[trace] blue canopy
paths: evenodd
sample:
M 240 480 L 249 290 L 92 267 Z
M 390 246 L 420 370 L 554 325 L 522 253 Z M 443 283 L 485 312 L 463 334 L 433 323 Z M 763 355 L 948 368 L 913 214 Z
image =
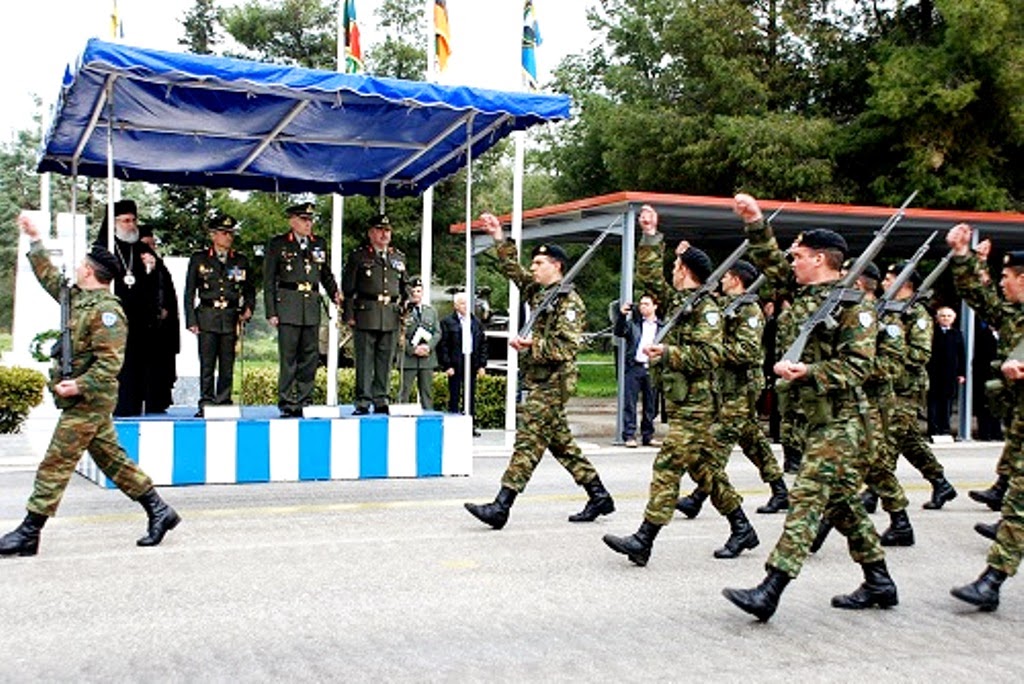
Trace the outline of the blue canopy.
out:
M 38 166 L 38 171 L 103 177 L 107 176 L 107 138 L 112 123 L 114 175 L 122 180 L 274 191 L 399 196 L 414 196 L 466 165 L 467 139 L 476 158 L 512 131 L 569 117 L 568 96 L 513 93 L 306 69 L 230 58 L 175 53 L 130 47 L 93 39 L 89 41 L 75 71 L 67 70 L 53 121 Z

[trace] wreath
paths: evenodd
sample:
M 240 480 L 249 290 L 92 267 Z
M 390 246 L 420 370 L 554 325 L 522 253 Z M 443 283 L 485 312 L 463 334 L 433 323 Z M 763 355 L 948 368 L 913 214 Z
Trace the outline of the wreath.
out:
M 30 344 L 29 349 L 31 355 L 36 361 L 43 362 L 49 362 L 52 358 L 50 353 L 54 342 L 58 341 L 61 337 L 61 330 L 48 330 L 39 333 L 33 338 Z

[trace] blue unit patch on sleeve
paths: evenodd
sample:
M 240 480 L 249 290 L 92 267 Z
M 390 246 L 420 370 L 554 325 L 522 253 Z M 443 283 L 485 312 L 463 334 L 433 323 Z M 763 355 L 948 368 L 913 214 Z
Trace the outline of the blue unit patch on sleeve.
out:
M 117 315 L 112 312 L 104 312 L 101 318 L 102 322 L 106 327 L 110 327 L 114 326 L 117 322 Z

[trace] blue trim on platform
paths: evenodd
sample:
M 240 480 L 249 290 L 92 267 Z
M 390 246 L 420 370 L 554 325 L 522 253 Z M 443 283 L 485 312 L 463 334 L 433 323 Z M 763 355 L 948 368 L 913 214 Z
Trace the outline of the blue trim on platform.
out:
M 331 424 L 328 420 L 302 420 L 299 426 L 299 480 L 330 480 L 330 473 Z
M 443 420 L 441 416 L 425 416 L 418 420 L 416 426 L 417 462 L 417 477 L 442 476 L 443 448 Z
M 236 479 L 238 483 L 253 482 L 268 482 L 270 477 L 269 421 L 242 421 L 237 424 L 236 467 Z
M 388 474 L 388 422 L 386 418 L 374 416 L 360 420 L 360 478 L 386 478 Z
M 174 456 L 172 477 L 175 484 L 203 484 L 206 480 L 206 427 L 195 423 L 175 422 L 173 436 L 174 442 L 173 448 Z

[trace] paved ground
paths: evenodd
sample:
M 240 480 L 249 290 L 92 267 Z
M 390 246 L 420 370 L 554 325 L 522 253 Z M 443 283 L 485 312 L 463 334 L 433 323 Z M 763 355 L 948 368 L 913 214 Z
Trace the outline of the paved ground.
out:
M 564 518 L 582 507 L 583 495 L 554 461 L 546 457 L 503 532 L 490 531 L 468 515 L 461 503 L 492 498 L 507 456 L 502 433 L 492 432 L 477 441 L 472 478 L 189 487 L 163 490 L 185 521 L 155 550 L 134 547 L 145 523 L 140 507 L 75 475 L 59 515 L 46 527 L 39 557 L 0 560 L 0 681 L 476 681 L 489 680 L 560 681 L 748 680 L 755 681 L 1019 681 L 1024 584 L 1012 579 L 1004 586 L 1002 607 L 994 614 L 979 614 L 949 597 L 948 588 L 974 578 L 983 567 L 987 545 L 970 527 L 995 516 L 967 499 L 965 490 L 989 484 L 999 445 L 948 445 L 936 450 L 962 495 L 941 511 L 921 511 L 929 489 L 916 473 L 904 467 L 918 545 L 891 551 L 888 564 L 899 586 L 901 605 L 891 611 L 843 612 L 829 608 L 830 596 L 854 589 L 861 577 L 835 535 L 786 592 L 779 611 L 769 624 L 758 624 L 720 597 L 722 587 L 756 585 L 784 518 L 751 513 L 768 495 L 750 465 L 737 456 L 729 468 L 763 541 L 760 547 L 730 562 L 710 556 L 727 536 L 727 523 L 709 510 L 693 521 L 678 519 L 659 536 L 650 566 L 638 569 L 603 546 L 600 535 L 631 533 L 640 522 L 654 450 L 612 448 L 611 440 L 583 427 L 581 438 L 618 503 L 618 512 L 593 524 L 570 524 Z M 0 528 L 8 530 L 20 519 L 45 430 L 30 428 L 26 435 L 0 437 Z

